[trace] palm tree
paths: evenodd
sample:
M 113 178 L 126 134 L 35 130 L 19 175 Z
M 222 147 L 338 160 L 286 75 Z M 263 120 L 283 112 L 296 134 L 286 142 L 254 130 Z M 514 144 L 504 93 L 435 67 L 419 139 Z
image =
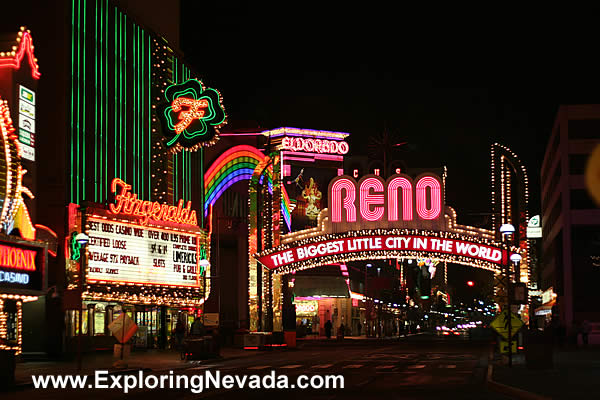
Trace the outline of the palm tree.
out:
M 384 177 L 389 177 L 389 165 L 395 158 L 395 156 L 402 147 L 408 143 L 407 141 L 403 141 L 398 135 L 389 131 L 385 122 L 383 132 L 369 138 L 368 151 L 368 156 L 374 160 L 382 160 L 384 168 Z

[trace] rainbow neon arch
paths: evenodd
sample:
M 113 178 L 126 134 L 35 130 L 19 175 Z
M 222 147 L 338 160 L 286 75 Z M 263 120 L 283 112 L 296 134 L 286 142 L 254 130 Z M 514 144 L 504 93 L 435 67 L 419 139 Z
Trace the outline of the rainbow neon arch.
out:
M 207 215 L 210 206 L 215 204 L 225 191 L 235 183 L 244 180 L 250 180 L 256 167 L 266 156 L 253 146 L 245 145 L 239 145 L 229 149 L 220 156 L 217 159 L 206 172 L 204 177 L 205 193 L 204 213 Z M 290 200 L 284 187 L 282 185 L 282 200 L 281 209 L 284 220 L 289 230 L 291 226 Z M 272 165 L 267 170 L 265 175 L 267 175 L 269 192 L 272 192 Z

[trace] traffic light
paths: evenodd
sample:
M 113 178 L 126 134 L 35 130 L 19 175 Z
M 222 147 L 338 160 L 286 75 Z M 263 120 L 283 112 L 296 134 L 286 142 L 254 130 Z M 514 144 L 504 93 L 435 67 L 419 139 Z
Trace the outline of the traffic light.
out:
M 466 282 L 469 287 L 473 287 L 474 286 L 474 282 L 472 281 L 468 281 Z

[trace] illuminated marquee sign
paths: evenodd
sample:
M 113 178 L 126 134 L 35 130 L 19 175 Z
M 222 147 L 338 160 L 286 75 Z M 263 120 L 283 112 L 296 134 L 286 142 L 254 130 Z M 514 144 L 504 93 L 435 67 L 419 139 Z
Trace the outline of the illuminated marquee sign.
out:
M 344 238 L 321 241 L 276 252 L 259 257 L 258 261 L 270 269 L 282 267 L 301 261 L 307 261 L 329 256 L 351 253 L 361 253 L 373 251 L 384 251 L 397 250 L 425 252 L 434 252 L 442 255 L 446 254 L 465 257 L 493 264 L 501 264 L 504 253 L 500 248 L 483 244 L 448 238 L 412 235 L 375 235 L 368 236 Z
M 293 151 L 319 153 L 341 154 L 343 155 L 348 153 L 349 149 L 349 145 L 344 141 L 336 141 L 330 140 L 295 137 L 284 137 L 282 140 L 282 149 Z
M 14 243 L 0 242 L 0 292 L 4 289 L 32 290 L 39 291 L 44 290 L 43 277 L 43 269 L 44 264 L 43 255 L 43 249 L 39 247 L 30 246 L 18 243 Z
M 113 221 L 108 219 L 90 216 L 88 220 L 89 228 L 87 283 L 119 282 L 130 284 L 143 284 L 197 287 L 201 286 L 200 263 L 200 235 L 194 233 L 150 227 L 143 227 L 139 225 Z
M 183 149 L 194 150 L 201 146 L 209 146 L 216 142 L 220 127 L 226 124 L 226 115 L 222 103 L 220 94 L 217 90 L 210 88 L 205 88 L 201 82 L 195 79 L 190 79 L 183 83 L 171 85 L 165 91 L 166 103 L 159 105 L 158 112 L 162 125 L 163 133 L 168 139 L 166 144 L 174 153 Z
M 412 178 L 406 175 L 400 174 L 393 175 L 385 181 L 381 177 L 374 175 L 366 175 L 357 182 L 351 176 L 340 176 L 333 179 L 329 185 L 329 213 L 331 223 L 343 225 L 342 230 L 358 229 L 362 227 L 395 227 L 405 226 L 418 222 L 420 228 L 427 227 L 434 227 L 434 222 L 443 222 L 444 210 L 442 180 L 433 174 L 428 173 L 419 175 L 413 182 Z
M 150 219 L 157 222 L 166 221 L 186 225 L 197 226 L 197 220 L 196 211 L 191 210 L 191 201 L 188 202 L 185 208 L 183 208 L 183 200 L 180 199 L 177 207 L 166 204 L 161 204 L 157 202 L 145 201 L 137 198 L 137 194 L 130 193 L 131 185 L 116 177 L 112 182 L 111 189 L 115 196 L 115 204 L 109 204 L 110 211 L 115 214 L 122 214 L 136 216 L 140 217 L 140 225 L 146 225 Z

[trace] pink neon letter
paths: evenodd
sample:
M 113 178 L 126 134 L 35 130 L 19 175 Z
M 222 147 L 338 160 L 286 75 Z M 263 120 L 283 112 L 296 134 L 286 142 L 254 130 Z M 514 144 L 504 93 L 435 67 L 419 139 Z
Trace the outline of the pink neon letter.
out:
M 429 176 L 424 176 L 416 183 L 416 194 L 417 214 L 423 219 L 428 220 L 432 220 L 438 217 L 441 212 L 441 189 L 440 182 L 436 179 Z M 426 187 L 430 187 L 430 208 L 427 207 Z
M 347 222 L 356 222 L 356 210 L 354 202 L 356 197 L 356 190 L 354 182 L 346 178 L 341 178 L 334 182 L 331 188 L 331 209 L 332 222 L 342 222 L 342 208 L 346 209 L 346 214 Z M 344 198 L 342 204 L 342 190 L 346 189 L 346 195 Z
M 412 201 L 412 184 L 406 177 L 398 177 L 391 180 L 388 185 L 388 221 L 398 221 L 398 189 L 402 188 L 402 214 L 403 220 L 410 221 L 413 219 L 412 210 L 413 212 Z
M 360 211 L 362 218 L 368 221 L 377 221 L 382 218 L 384 211 L 384 192 L 383 183 L 379 180 L 375 178 L 366 178 L 361 182 L 360 189 Z M 371 212 L 370 205 L 381 205 L 381 207 L 374 207 Z M 371 194 L 370 189 L 380 193 Z

